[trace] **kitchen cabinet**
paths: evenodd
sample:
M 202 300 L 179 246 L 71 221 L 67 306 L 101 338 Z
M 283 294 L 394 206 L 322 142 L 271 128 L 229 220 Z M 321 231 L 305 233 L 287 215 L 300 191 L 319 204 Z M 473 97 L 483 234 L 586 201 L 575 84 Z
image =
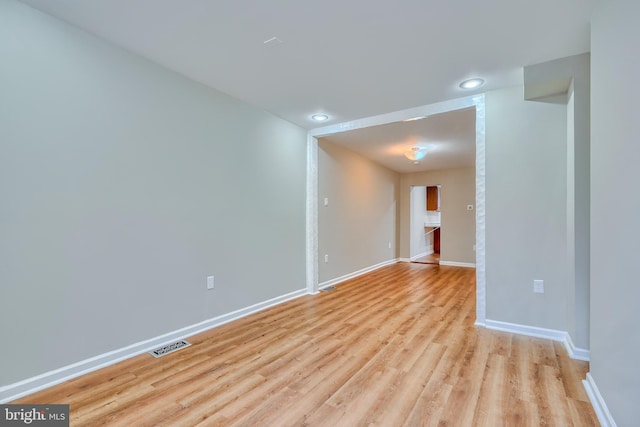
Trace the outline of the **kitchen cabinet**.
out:
M 426 211 L 440 211 L 440 203 L 439 186 L 427 186 L 426 189 Z

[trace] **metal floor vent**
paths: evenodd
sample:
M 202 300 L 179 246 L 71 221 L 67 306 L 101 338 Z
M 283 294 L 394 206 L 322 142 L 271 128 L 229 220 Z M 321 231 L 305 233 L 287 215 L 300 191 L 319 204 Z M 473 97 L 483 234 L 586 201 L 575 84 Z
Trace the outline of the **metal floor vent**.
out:
M 191 345 L 190 343 L 184 340 L 181 340 L 176 342 L 162 346 L 149 352 L 153 357 L 158 358 L 181 349 L 187 347 Z
M 325 292 L 327 292 L 335 290 L 337 288 L 334 286 L 330 286 L 320 289 L 320 291 Z

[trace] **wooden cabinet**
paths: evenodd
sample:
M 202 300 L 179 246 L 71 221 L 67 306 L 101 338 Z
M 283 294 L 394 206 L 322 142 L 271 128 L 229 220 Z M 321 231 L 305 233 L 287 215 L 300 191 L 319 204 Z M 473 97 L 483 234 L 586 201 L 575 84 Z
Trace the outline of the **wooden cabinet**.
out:
M 438 228 L 434 230 L 433 235 L 433 243 L 434 253 L 440 253 L 440 228 Z
M 426 211 L 440 211 L 439 201 L 440 203 L 439 191 L 439 187 L 435 186 L 427 186 L 426 189 Z

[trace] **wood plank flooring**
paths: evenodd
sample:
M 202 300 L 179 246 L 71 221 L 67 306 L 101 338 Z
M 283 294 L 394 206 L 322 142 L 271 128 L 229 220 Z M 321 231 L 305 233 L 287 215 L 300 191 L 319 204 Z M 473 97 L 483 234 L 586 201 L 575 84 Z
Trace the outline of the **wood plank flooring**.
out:
M 594 426 L 599 424 L 581 383 L 589 364 L 569 359 L 561 343 L 475 328 L 475 269 L 406 263 L 398 263 L 338 285 L 336 290 L 300 298 L 189 338 L 194 345 L 159 359 L 144 354 L 21 399 L 17 403 L 70 403 L 72 426 L 513 426 Z

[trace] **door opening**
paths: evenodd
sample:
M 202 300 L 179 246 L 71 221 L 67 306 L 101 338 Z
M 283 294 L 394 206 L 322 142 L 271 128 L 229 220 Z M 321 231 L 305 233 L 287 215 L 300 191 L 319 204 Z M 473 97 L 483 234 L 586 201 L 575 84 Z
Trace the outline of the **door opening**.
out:
M 441 242 L 441 212 L 440 208 L 441 192 L 442 187 L 439 185 L 429 185 L 427 186 L 412 186 L 410 198 L 411 207 L 410 214 L 411 217 L 410 222 L 410 258 L 411 262 L 426 264 L 434 264 L 439 265 L 440 260 Z

